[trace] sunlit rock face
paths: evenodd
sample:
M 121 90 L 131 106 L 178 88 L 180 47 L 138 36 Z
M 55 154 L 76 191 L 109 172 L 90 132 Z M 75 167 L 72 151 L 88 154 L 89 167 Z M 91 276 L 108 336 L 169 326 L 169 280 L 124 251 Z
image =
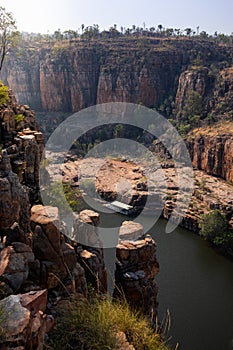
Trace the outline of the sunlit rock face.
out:
M 116 288 L 115 293 L 117 294 L 123 292 L 127 300 L 136 307 L 140 308 L 147 314 L 156 316 L 157 300 L 156 302 L 157 292 L 157 286 L 155 282 L 155 278 L 159 271 L 159 264 L 156 257 L 156 244 L 149 234 L 145 236 L 142 225 L 129 221 L 125 221 L 120 228 L 119 242 L 116 248 Z

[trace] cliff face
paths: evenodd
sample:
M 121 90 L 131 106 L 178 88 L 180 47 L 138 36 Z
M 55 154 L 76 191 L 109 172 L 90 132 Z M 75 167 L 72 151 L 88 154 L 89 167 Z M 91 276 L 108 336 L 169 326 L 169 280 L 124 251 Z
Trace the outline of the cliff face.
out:
M 39 66 L 40 68 L 39 60 L 40 62 L 39 55 L 33 54 L 29 51 L 27 52 L 22 50 L 20 54 L 15 53 L 13 57 L 8 59 L 6 64 L 4 68 L 4 72 L 1 73 L 1 78 L 7 86 L 11 87 L 14 92 L 18 102 L 21 104 L 26 104 L 34 107 L 32 109 L 40 110 L 42 107 L 41 103 L 40 90 L 40 75 Z
M 100 62 L 95 50 L 83 48 L 82 50 L 70 50 L 68 49 L 56 52 L 51 51 L 41 52 L 42 57 L 39 64 L 40 99 L 39 103 L 41 103 L 42 109 L 48 111 L 76 111 L 95 104 Z
M 177 76 L 178 73 L 182 65 L 182 54 L 173 50 L 165 52 L 159 50 L 155 51 L 153 50 L 145 53 L 145 56 L 140 57 L 140 52 L 134 51 L 130 52 L 128 57 L 125 57 L 125 63 L 117 64 L 117 61 L 113 62 L 115 66 L 111 67 L 112 56 L 108 56 L 103 67 L 101 66 L 98 84 L 97 97 L 97 103 L 112 102 L 112 101 L 117 102 L 123 101 L 124 102 L 141 103 L 149 107 L 153 107 L 158 106 L 167 95 L 167 94 L 172 93 Z
M 233 181 L 233 163 L 232 161 L 233 147 L 232 124 L 229 120 L 229 122 L 223 122 L 212 127 L 207 127 L 203 129 L 197 129 L 193 131 L 187 139 L 186 142 L 193 164 L 196 169 L 203 170 L 208 174 L 220 177 L 232 183 Z
M 40 160 L 44 146 L 44 139 L 43 135 L 40 131 L 33 111 L 26 105 L 19 105 L 16 100 L 14 95 L 9 90 L 9 101 L 0 106 L 0 143 L 2 150 L 0 157 L 0 217 L 1 215 L 0 230 L 2 236 L 9 235 L 8 244 L 11 239 L 16 239 L 22 242 L 28 242 L 29 224 L 29 218 L 30 200 L 35 199 L 38 193 L 39 183 L 39 172 Z M 18 226 L 13 226 L 17 222 Z
M 212 87 L 214 79 L 209 74 L 209 69 L 206 67 L 193 67 L 190 69 L 182 72 L 179 78 L 179 82 L 175 102 L 175 106 L 177 114 L 177 118 L 180 118 L 186 106 L 189 95 L 191 91 L 197 92 L 202 98 L 202 112 L 208 110 L 208 98 L 212 91 L 211 87 Z
M 160 40 L 151 38 L 145 39 L 126 39 L 86 41 L 81 39 L 71 43 L 64 43 L 50 44 L 51 47 L 21 48 L 18 54 L 14 53 L 9 57 L 1 74 L 2 78 L 14 91 L 19 101 L 32 105 L 35 110 L 73 112 L 95 104 L 115 101 L 141 103 L 149 107 L 159 108 L 169 96 L 174 103 L 177 116 L 181 114 L 189 91 L 195 90 L 203 96 L 203 107 L 206 114 L 216 105 L 211 99 L 217 101 L 222 98 L 230 99 L 230 95 L 232 76 L 230 69 L 220 72 L 220 66 L 232 65 L 232 59 L 230 53 L 230 48 L 224 48 L 214 42 L 204 42 L 196 40 L 166 39 Z M 201 62 L 196 62 L 201 52 L 202 58 Z
M 30 189 L 30 194 L 36 194 L 39 186 L 39 170 L 40 160 L 44 147 L 44 135 L 39 131 L 39 127 L 35 119 L 34 112 L 26 105 L 21 105 L 17 103 L 14 95 L 10 91 L 9 93 L 10 99 L 8 103 L 0 106 L 0 143 L 2 147 L 8 155 L 10 160 L 10 165 L 14 173 L 18 175 L 19 180 L 21 184 L 26 184 Z
M 221 113 L 221 112 L 223 108 L 230 113 L 231 117 L 232 116 L 233 104 L 233 67 L 229 67 L 220 71 L 217 77 L 212 101 L 213 106 L 217 113 Z
M 187 104 L 187 101 L 191 92 L 194 91 L 200 95 L 202 100 L 201 107 L 201 113 L 203 117 L 206 117 L 209 112 L 217 115 L 226 114 L 232 116 L 233 112 L 233 68 L 229 67 L 218 71 L 214 71 L 208 67 L 198 67 L 194 66 L 187 70 L 182 72 L 179 78 L 179 82 L 175 101 L 175 105 L 177 118 L 180 118 Z

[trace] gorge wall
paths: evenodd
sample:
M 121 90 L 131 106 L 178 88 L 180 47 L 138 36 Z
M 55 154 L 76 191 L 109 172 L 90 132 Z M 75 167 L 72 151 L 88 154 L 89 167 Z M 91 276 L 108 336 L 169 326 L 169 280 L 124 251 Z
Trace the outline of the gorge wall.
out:
M 232 135 L 227 127 L 227 123 L 225 123 L 226 130 L 222 135 L 218 130 L 218 134 L 213 135 L 212 133 L 207 134 L 200 132 L 198 135 L 188 138 L 186 142 L 193 164 L 195 168 L 200 170 L 204 170 L 207 174 L 223 178 L 224 179 L 231 183 L 233 182 L 233 139 Z
M 74 112 L 95 104 L 116 101 L 124 102 L 141 103 L 148 107 L 161 108 L 162 113 L 169 117 L 174 113 L 179 119 L 185 107 L 187 98 L 190 91 L 197 91 L 202 97 L 202 116 L 214 111 L 223 113 L 232 111 L 232 46 L 223 46 L 215 42 L 199 40 L 184 39 L 132 38 L 112 39 L 83 40 L 69 41 L 40 45 L 29 45 L 19 48 L 8 57 L 1 75 L 1 79 L 12 88 L 20 102 L 27 103 L 38 111 L 63 112 Z

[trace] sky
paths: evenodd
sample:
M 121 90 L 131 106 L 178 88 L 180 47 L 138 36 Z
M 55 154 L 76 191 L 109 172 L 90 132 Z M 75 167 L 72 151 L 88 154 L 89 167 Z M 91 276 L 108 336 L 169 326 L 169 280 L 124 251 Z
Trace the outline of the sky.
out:
M 47 33 L 51 33 L 60 28 L 62 31 L 70 29 L 76 30 L 80 28 L 82 23 L 86 26 L 95 24 L 99 24 L 101 29 L 107 29 L 114 24 L 118 24 L 119 30 L 121 26 L 130 28 L 133 24 L 142 27 L 144 22 L 147 27 L 156 27 L 160 24 L 167 28 L 179 28 L 183 29 L 190 27 L 195 30 L 199 25 L 200 31 L 204 30 L 211 34 L 215 32 L 230 34 L 233 32 L 233 0 L 137 0 L 42 0 L 0 0 L 0 6 L 4 7 L 12 13 L 17 22 L 17 26 L 20 31 Z

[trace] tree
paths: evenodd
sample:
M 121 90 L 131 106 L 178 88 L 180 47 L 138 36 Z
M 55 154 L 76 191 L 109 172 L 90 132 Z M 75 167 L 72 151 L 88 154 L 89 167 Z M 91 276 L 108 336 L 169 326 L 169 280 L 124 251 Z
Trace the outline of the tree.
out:
M 181 29 L 178 28 L 174 29 L 174 30 L 177 36 L 180 36 L 181 34 Z
M 206 31 L 202 31 L 200 34 L 200 37 L 203 39 L 207 39 L 209 35 L 208 34 Z
M 174 29 L 172 28 L 167 28 L 165 31 L 165 36 L 170 37 L 171 35 L 172 37 L 174 33 Z
M 10 48 L 14 45 L 16 37 L 16 23 L 11 13 L 7 12 L 4 7 L 0 7 L 0 72 L 2 69 L 3 63 L 7 54 L 8 53 Z
M 228 223 L 226 218 L 224 214 L 222 214 L 219 210 L 215 210 L 203 216 L 202 217 L 200 223 L 200 234 L 210 241 L 213 242 L 215 241 L 216 237 L 220 237 L 226 235 L 228 228 Z
M 154 33 L 156 29 L 154 28 L 156 27 L 150 27 L 149 29 L 151 33 Z
M 190 37 L 191 33 L 192 33 L 192 29 L 191 28 L 187 28 L 185 29 L 186 35 Z
M 61 32 L 60 28 L 54 32 L 53 37 L 54 35 L 55 40 L 58 40 L 59 41 L 63 39 L 63 34 Z
M 197 92 L 193 90 L 191 90 L 188 95 L 186 105 L 184 111 L 185 109 L 185 113 L 188 118 L 192 117 L 195 115 L 201 115 L 202 111 L 202 99 L 201 95 Z
M 123 132 L 124 128 L 122 124 L 117 124 L 115 128 L 114 133 L 115 138 L 119 138 L 123 136 Z
M 160 25 L 159 23 L 158 28 L 161 34 L 162 28 L 163 30 L 163 25 L 161 23 Z
M 78 37 L 78 35 L 77 31 L 73 30 L 65 30 L 67 31 L 63 31 L 65 32 L 63 33 L 66 38 L 70 39 L 74 39 Z

